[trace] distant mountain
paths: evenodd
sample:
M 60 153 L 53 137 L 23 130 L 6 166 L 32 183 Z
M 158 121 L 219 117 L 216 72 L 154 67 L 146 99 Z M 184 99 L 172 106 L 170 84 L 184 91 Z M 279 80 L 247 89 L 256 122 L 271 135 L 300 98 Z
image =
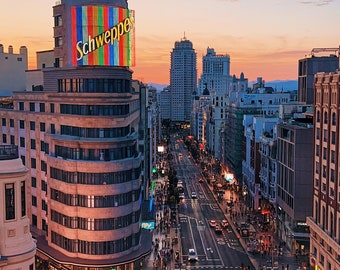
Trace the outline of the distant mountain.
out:
M 265 82 L 265 86 L 269 86 L 272 87 L 278 91 L 279 91 L 283 90 L 284 92 L 288 91 L 297 90 L 298 88 L 298 81 L 296 80 L 275 80 L 273 81 L 267 81 Z M 162 90 L 169 85 L 165 84 L 160 84 L 152 83 L 152 82 L 147 84 L 150 86 L 151 86 L 155 87 L 158 91 L 162 91 Z M 256 81 L 251 81 L 249 83 L 250 88 Z
M 296 80 L 275 80 L 273 81 L 267 81 L 265 82 L 265 86 L 269 86 L 272 87 L 278 91 L 284 91 L 284 92 L 296 90 L 298 89 L 298 81 Z M 255 82 L 251 82 L 250 85 L 257 82 L 253 81 Z

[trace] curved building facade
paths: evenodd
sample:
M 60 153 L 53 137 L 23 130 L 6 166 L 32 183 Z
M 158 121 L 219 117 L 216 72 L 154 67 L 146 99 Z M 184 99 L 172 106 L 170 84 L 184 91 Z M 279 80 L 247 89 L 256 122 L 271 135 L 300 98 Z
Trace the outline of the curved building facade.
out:
M 140 227 L 143 197 L 142 168 L 142 157 L 138 145 L 138 126 L 140 119 L 140 107 L 139 94 L 132 86 L 132 70 L 128 67 L 134 64 L 134 11 L 127 10 L 127 1 L 119 0 L 100 0 L 96 1 L 76 0 L 61 0 L 53 7 L 55 48 L 54 53 L 55 68 L 43 68 L 43 85 L 40 91 L 31 91 L 15 93 L 13 97 L 13 110 L 4 110 L 0 112 L 3 119 L 1 132 L 3 140 L 19 145 L 19 153 L 29 169 L 31 180 L 29 201 L 32 206 L 29 211 L 32 218 L 32 232 L 37 241 L 37 269 L 141 269 L 143 260 L 151 251 L 151 234 Z

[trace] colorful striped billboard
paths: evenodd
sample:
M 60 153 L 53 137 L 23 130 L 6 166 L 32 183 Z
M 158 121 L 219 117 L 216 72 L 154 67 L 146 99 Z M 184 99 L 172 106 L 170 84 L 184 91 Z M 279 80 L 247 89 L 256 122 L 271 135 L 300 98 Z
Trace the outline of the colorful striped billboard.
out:
M 135 11 L 117 7 L 105 6 L 74 6 L 72 9 L 72 57 L 74 66 L 96 65 L 105 66 L 135 66 Z

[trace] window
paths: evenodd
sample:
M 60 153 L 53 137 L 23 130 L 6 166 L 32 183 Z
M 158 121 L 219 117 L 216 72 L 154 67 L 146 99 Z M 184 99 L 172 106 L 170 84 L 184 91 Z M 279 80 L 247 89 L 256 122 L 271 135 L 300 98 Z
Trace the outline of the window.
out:
M 47 163 L 45 161 L 41 161 L 41 171 L 47 172 Z
M 37 169 L 36 168 L 36 159 L 35 158 L 31 158 L 31 168 Z
M 24 111 L 24 102 L 19 102 L 19 109 L 20 111 Z
M 31 139 L 31 149 L 36 149 L 36 140 L 35 139 Z
M 41 132 L 45 132 L 46 127 L 45 123 L 40 123 L 40 130 Z
M 31 185 L 32 187 L 36 187 L 36 177 L 31 177 Z
M 35 104 L 31 102 L 29 103 L 30 111 L 33 112 L 35 111 Z
M 32 206 L 36 206 L 35 207 L 37 206 L 37 197 L 36 196 L 32 196 Z
M 60 15 L 56 15 L 54 18 L 54 25 L 55 27 L 60 26 L 62 26 L 62 16 Z
M 331 150 L 331 163 L 333 163 L 334 165 L 335 161 L 335 151 L 333 150 Z
M 25 138 L 24 137 L 20 137 L 20 147 L 25 147 Z
M 47 192 L 47 185 L 46 181 L 42 180 L 41 181 L 41 189 L 46 192 Z
M 336 132 L 332 131 L 331 134 L 331 144 L 333 144 L 334 146 L 336 139 Z
M 332 116 L 332 124 L 333 126 L 336 125 L 336 115 L 333 111 Z
M 328 113 L 326 112 L 324 112 L 324 124 L 327 124 L 328 122 Z
M 10 144 L 14 145 L 15 143 L 15 139 L 14 135 L 10 135 Z
M 48 208 L 46 203 L 45 200 L 42 200 L 42 210 L 46 211 L 47 213 Z
M 50 106 L 50 112 L 53 113 L 54 113 L 55 109 L 55 107 L 53 103 L 51 103 Z
M 25 181 L 22 181 L 21 184 L 21 213 L 22 217 L 26 216 L 26 194 L 25 185 Z
M 34 121 L 30 121 L 30 130 L 34 131 L 35 129 L 35 122 Z
M 10 119 L 10 127 L 14 127 L 14 119 Z
M 20 129 L 24 129 L 25 127 L 25 121 L 24 120 L 20 120 L 19 123 L 19 127 Z
M 7 142 L 7 138 L 6 134 L 3 134 L 2 137 L 2 141 L 5 145 Z
M 45 112 L 45 103 L 40 103 L 39 106 L 40 108 L 40 112 Z
M 51 124 L 51 134 L 55 134 L 55 124 Z
M 61 36 L 57 36 L 59 37 L 55 37 L 55 45 L 56 49 L 57 47 L 61 47 L 63 44 L 63 40 Z
M 35 227 L 37 227 L 37 216 L 36 215 L 32 215 L 32 225 Z
M 15 219 L 15 196 L 14 183 L 7 183 L 9 184 L 5 184 L 5 201 L 6 207 L 5 205 L 6 216 L 6 220 L 11 220 Z

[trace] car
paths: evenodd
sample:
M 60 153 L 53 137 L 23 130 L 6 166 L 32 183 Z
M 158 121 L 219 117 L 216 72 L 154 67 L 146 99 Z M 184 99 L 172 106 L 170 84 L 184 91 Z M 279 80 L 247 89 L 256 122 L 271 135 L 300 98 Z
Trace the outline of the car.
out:
M 198 260 L 197 255 L 195 249 L 191 248 L 190 247 L 188 254 L 188 260 L 191 261 L 196 261 Z
M 179 199 L 184 199 L 184 193 L 179 193 Z
M 215 227 L 215 229 L 214 229 L 216 234 L 222 234 L 222 230 L 221 226 L 217 224 Z
M 217 224 L 217 221 L 215 220 L 210 220 L 209 223 L 210 227 L 214 228 Z
M 224 230 L 225 229 L 228 227 L 228 221 L 226 220 L 222 220 L 221 222 L 221 226 Z
M 191 198 L 196 199 L 197 197 L 197 195 L 195 191 L 192 191 L 191 194 Z

